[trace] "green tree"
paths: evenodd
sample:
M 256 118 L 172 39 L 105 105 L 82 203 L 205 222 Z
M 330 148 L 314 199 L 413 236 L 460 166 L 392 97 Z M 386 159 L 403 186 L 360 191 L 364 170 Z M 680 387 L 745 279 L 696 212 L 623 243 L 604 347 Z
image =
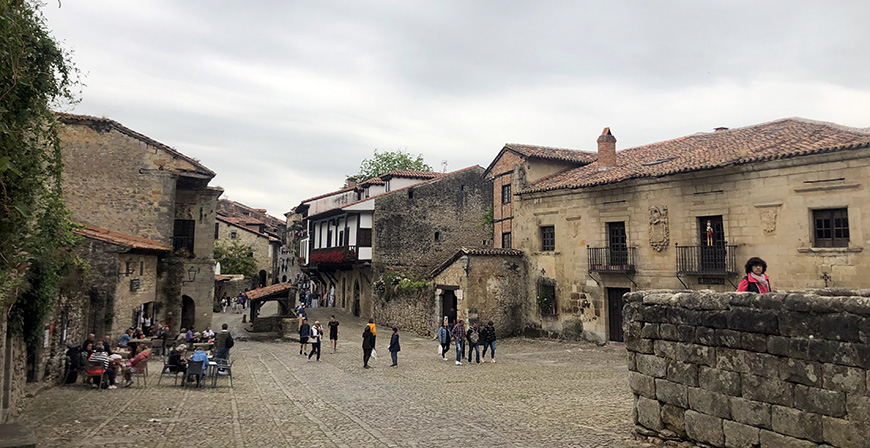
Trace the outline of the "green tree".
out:
M 358 174 L 351 176 L 361 182 L 395 170 L 406 170 L 429 171 L 433 169 L 425 162 L 421 153 L 415 157 L 410 154 L 401 150 L 381 152 L 375 149 L 373 157 L 364 159 L 361 163 Z
M 61 183 L 62 163 L 57 121 L 51 106 L 76 100 L 70 88 L 78 84 L 73 79 L 76 72 L 67 55 L 50 35 L 36 2 L 21 0 L 0 0 L 0 302 L 9 314 L 11 331 L 24 335 L 31 349 L 38 343 L 43 323 L 65 278 L 78 267 L 85 267 L 72 248 L 79 241 L 62 198 Z
M 214 256 L 215 260 L 221 264 L 221 273 L 230 274 L 242 275 L 246 278 L 253 278 L 257 273 L 257 265 L 256 261 L 253 257 L 252 249 L 248 246 L 243 245 L 237 241 L 233 241 L 229 246 L 215 246 Z

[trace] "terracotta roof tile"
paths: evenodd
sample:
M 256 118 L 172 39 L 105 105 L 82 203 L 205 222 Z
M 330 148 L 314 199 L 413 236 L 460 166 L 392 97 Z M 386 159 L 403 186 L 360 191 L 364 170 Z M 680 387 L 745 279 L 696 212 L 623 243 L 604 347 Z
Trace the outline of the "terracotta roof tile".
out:
M 295 288 L 295 285 L 288 283 L 280 283 L 271 285 L 261 288 L 249 291 L 246 294 L 249 300 L 253 300 L 263 298 L 285 292 Z
M 90 116 L 65 113 L 57 113 L 60 122 L 67 124 L 76 124 L 89 125 L 95 123 L 99 123 L 113 128 L 121 133 L 163 150 L 192 164 L 198 169 L 195 171 L 179 169 L 178 172 L 189 172 L 197 174 L 202 174 L 213 177 L 217 174 L 203 165 L 197 160 L 185 155 L 171 147 L 132 130 L 111 119 Z
M 601 171 L 597 162 L 555 174 L 531 184 L 518 194 L 564 189 L 578 188 L 615 183 L 635 178 L 658 177 L 687 172 L 718 168 L 855 148 L 870 147 L 870 128 L 850 128 L 832 123 L 815 121 L 799 118 L 789 118 L 745 127 L 691 135 L 665 141 L 617 151 L 617 166 Z
M 428 171 L 406 170 L 395 170 L 381 175 L 380 174 L 379 178 L 384 181 L 394 177 L 399 177 L 423 179 L 430 179 L 442 177 L 447 173 L 443 173 Z
M 85 237 L 106 242 L 131 249 L 146 250 L 164 252 L 170 252 L 171 246 L 163 243 L 145 238 L 115 232 L 102 228 L 94 226 L 88 226 L 84 228 L 74 230 L 74 232 Z
M 461 247 L 460 249 L 437 267 L 430 272 L 429 277 L 433 278 L 445 270 L 463 255 L 492 256 L 523 256 L 523 251 L 518 249 L 481 247 Z
M 597 152 L 593 151 L 586 151 L 570 149 L 511 143 L 507 143 L 505 147 L 527 157 L 574 162 L 589 163 L 597 160 Z

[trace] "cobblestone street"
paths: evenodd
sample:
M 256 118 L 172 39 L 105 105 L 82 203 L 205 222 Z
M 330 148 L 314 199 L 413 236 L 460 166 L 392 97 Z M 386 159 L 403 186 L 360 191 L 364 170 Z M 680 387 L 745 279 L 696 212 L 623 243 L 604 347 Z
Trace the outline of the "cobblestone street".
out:
M 456 366 L 452 349 L 446 363 L 437 357 L 435 341 L 400 333 L 402 346 L 398 368 L 389 368 L 388 328 L 378 327 L 377 359 L 370 370 L 362 369 L 361 338 L 362 320 L 338 314 L 342 331 L 337 354 L 331 354 L 325 342 L 321 362 L 309 361 L 298 353 L 298 343 L 248 340 L 239 314 L 217 314 L 215 329 L 225 319 L 238 341 L 230 353 L 234 364 L 234 388 L 221 378 L 218 388 L 179 388 L 167 376 L 158 387 L 159 357 L 151 363 L 148 387 L 98 391 L 77 386 L 56 387 L 27 400 L 23 420 L 34 426 L 41 446 L 244 447 L 370 447 L 490 446 L 501 447 L 524 446 L 627 447 L 644 445 L 631 439 L 631 394 L 628 388 L 624 349 L 620 346 L 597 347 L 587 343 L 562 343 L 519 338 L 498 340 L 497 363 Z M 326 323 L 330 309 L 314 309 L 309 315 Z

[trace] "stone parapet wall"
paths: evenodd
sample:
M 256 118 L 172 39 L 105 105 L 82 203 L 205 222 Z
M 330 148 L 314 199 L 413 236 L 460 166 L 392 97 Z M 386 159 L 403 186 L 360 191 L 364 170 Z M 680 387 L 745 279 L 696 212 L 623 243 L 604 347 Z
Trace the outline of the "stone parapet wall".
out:
M 686 440 L 718 447 L 804 447 L 829 446 L 846 448 L 870 447 L 870 291 L 819 290 L 764 294 L 703 291 L 649 291 L 626 294 L 624 312 L 625 345 L 628 351 L 630 387 L 635 396 L 633 415 L 636 424 L 665 438 Z
M 383 295 L 374 299 L 376 322 L 379 326 L 386 328 L 394 326 L 401 330 L 411 332 L 419 335 L 432 336 L 437 329 L 439 323 L 436 318 L 434 291 L 430 286 L 422 289 L 405 292 L 398 292 Z M 390 331 L 382 330 L 384 335 L 389 335 Z

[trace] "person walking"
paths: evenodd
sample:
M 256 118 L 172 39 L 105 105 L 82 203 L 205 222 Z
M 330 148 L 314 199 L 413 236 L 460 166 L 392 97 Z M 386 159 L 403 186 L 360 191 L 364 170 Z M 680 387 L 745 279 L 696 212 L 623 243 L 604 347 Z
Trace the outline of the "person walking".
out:
M 441 346 L 441 353 L 443 361 L 447 361 L 446 355 L 449 350 L 451 338 L 447 319 L 445 319 L 442 324 L 438 331 L 438 339 Z
M 363 354 L 364 368 L 369 370 L 370 366 L 368 364 L 374 346 L 373 343 L 374 338 L 372 334 L 370 326 L 366 326 L 363 333 L 362 337 L 363 341 L 362 342 Z
M 308 356 L 309 361 L 316 351 L 316 360 L 320 362 L 321 346 L 321 342 L 323 334 L 323 329 L 319 321 L 315 321 L 314 326 L 310 328 L 311 334 L 310 338 L 311 344 L 311 350 Z
M 329 338 L 331 346 L 331 353 L 335 353 L 337 346 L 337 342 L 340 332 L 339 323 L 332 314 L 328 323 L 329 333 Z
M 468 357 L 467 357 L 469 364 L 472 362 L 472 349 L 476 355 L 476 363 L 480 365 L 480 353 L 478 345 L 480 338 L 480 334 L 477 322 L 474 322 L 469 328 L 466 333 Z
M 401 350 L 399 340 L 398 329 L 393 326 L 391 340 L 388 349 L 391 357 L 392 363 L 390 367 L 397 367 L 397 353 Z
M 310 335 L 311 328 L 306 318 L 302 318 L 302 323 L 299 330 L 300 340 L 300 355 L 307 355 L 307 346 Z
M 372 336 L 372 344 L 373 348 L 372 353 L 372 357 L 377 361 L 378 357 L 376 349 L 376 326 L 374 322 L 373 318 L 369 318 L 368 326 L 371 330 Z
M 461 361 L 463 356 L 463 347 L 465 340 L 465 332 L 464 323 L 463 319 L 458 319 L 456 324 L 453 328 L 451 336 L 455 343 L 456 359 L 456 366 L 461 366 L 462 365 Z
M 483 342 L 483 350 L 482 357 L 485 363 L 485 357 L 487 348 L 490 348 L 491 359 L 490 363 L 495 363 L 496 335 L 493 323 L 492 321 L 489 321 L 485 327 L 481 331 L 481 339 Z
M 767 293 L 772 291 L 769 278 L 766 274 L 767 264 L 764 260 L 758 257 L 752 257 L 746 262 L 745 267 L 746 276 L 739 283 L 737 291 L 744 291 L 760 293 Z

